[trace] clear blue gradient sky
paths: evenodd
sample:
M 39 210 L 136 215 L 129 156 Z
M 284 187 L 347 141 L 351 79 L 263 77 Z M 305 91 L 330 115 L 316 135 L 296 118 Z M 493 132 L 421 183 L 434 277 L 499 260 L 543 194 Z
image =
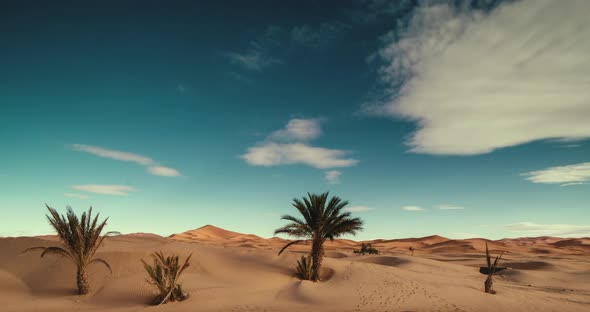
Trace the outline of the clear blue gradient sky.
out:
M 290 201 L 309 192 L 329 192 L 350 201 L 351 211 L 367 223 L 358 239 L 413 237 L 437 234 L 449 237 L 590 236 L 590 28 L 587 23 L 588 1 L 398 1 L 356 1 L 103 1 L 93 4 L 74 1 L 2 1 L 0 7 L 0 206 L 3 212 L 0 236 L 40 235 L 52 232 L 44 217 L 46 203 L 64 212 L 67 204 L 80 212 L 91 206 L 109 218 L 109 229 L 126 233 L 147 232 L 168 235 L 210 224 L 236 231 L 268 237 L 283 223 L 279 215 L 296 213 Z

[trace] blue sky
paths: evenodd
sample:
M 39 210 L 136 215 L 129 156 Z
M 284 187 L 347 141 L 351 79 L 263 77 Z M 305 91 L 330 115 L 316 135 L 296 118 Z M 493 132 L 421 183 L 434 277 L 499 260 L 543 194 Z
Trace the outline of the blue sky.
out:
M 0 52 L 0 206 L 5 211 L 0 230 L 2 236 L 37 235 L 52 232 L 43 216 L 45 203 L 62 210 L 69 204 L 78 212 L 92 206 L 109 218 L 109 229 L 124 232 L 150 232 L 169 235 L 209 224 L 266 237 L 283 224 L 279 215 L 295 212 L 290 200 L 310 192 L 329 192 L 350 201 L 350 210 L 367 222 L 358 239 L 409 237 L 437 234 L 449 237 L 590 236 L 589 188 L 590 174 L 590 30 L 584 13 L 590 9 L 588 1 L 452 1 L 364 1 L 262 1 L 254 3 L 239 1 L 105 1 L 95 5 L 67 1 L 39 2 L 25 1 L 3 2 L 0 6 L 2 48 Z

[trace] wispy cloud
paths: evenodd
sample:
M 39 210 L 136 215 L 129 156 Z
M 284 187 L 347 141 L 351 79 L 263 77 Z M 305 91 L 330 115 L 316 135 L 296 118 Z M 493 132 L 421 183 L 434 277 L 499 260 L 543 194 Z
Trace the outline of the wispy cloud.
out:
M 378 53 L 384 63 L 379 75 L 387 86 L 387 100 L 381 105 L 367 107 L 367 111 L 417 121 L 418 129 L 407 142 L 413 152 L 445 155 L 471 155 L 491 152 L 497 149 L 545 139 L 581 139 L 590 137 L 590 94 L 589 81 L 590 30 L 587 13 L 590 9 L 590 1 L 525 0 L 504 3 L 488 14 L 464 8 L 452 8 L 447 4 L 424 5 L 416 10 L 405 31 L 391 33 L 384 38 L 385 45 Z
M 181 175 L 176 169 L 168 167 L 160 166 L 152 166 L 148 167 L 148 172 L 152 174 L 152 175 L 163 176 L 172 177 L 176 177 Z
M 425 210 L 421 207 L 417 206 L 404 206 L 400 208 L 402 209 L 402 210 L 415 212 L 419 211 L 423 211 Z
M 505 226 L 505 229 L 512 232 L 517 232 L 522 234 L 519 235 L 532 235 L 537 236 L 541 235 L 558 236 L 570 236 L 568 237 L 577 236 L 590 236 L 590 225 L 582 225 L 560 224 L 538 224 L 530 222 L 521 222 L 519 223 L 510 224 Z
M 565 186 L 581 184 L 590 180 L 590 162 L 578 164 L 552 167 L 542 170 L 534 171 L 522 174 L 528 180 L 534 183 L 557 184 L 561 184 L 561 186 Z
M 273 51 L 281 44 L 279 36 L 281 32 L 280 27 L 272 25 L 267 27 L 265 31 L 260 36 L 254 40 L 250 41 L 246 50 L 242 52 L 230 52 L 226 53 L 227 58 L 234 64 L 239 65 L 248 70 L 255 71 L 260 71 L 272 65 L 281 64 L 283 61 L 273 55 Z
M 352 207 L 348 207 L 344 208 L 345 211 L 354 212 L 365 212 L 370 211 L 375 209 L 365 206 L 350 206 Z
M 449 204 L 443 204 L 435 206 L 435 208 L 442 210 L 463 210 L 464 208 L 465 207 Z
M 161 176 L 174 177 L 182 175 L 176 169 L 159 165 L 156 161 L 149 157 L 137 154 L 109 149 L 97 146 L 78 144 L 73 144 L 72 147 L 73 150 L 87 153 L 102 157 L 121 161 L 132 162 L 146 167 L 148 172 L 153 175 Z
M 320 120 L 316 119 L 303 119 L 295 118 L 290 120 L 287 124 L 284 129 L 278 130 L 274 132 L 270 135 L 270 139 L 275 140 L 298 141 L 305 141 L 318 138 L 321 134 Z
M 287 125 L 285 129 L 279 130 L 274 132 L 264 141 L 248 149 L 241 157 L 247 163 L 254 166 L 273 166 L 282 165 L 303 164 L 320 169 L 324 169 L 355 166 L 359 161 L 349 157 L 350 151 L 311 146 L 304 142 L 312 138 L 316 138 L 322 133 L 316 120 L 310 119 L 292 119 Z M 285 143 L 279 142 L 287 138 L 293 140 L 294 142 Z M 303 129 L 300 125 L 312 125 L 311 129 Z
M 582 185 L 586 183 L 578 182 L 573 182 L 571 183 L 565 183 L 560 185 L 560 187 L 564 187 L 578 185 Z
M 322 169 L 341 167 L 349 167 L 357 164 L 358 160 L 352 158 L 348 158 L 349 151 L 310 146 L 303 143 L 290 143 L 284 144 L 271 142 L 267 142 L 260 145 L 248 148 L 247 153 L 241 156 L 248 164 L 256 166 L 273 166 L 282 165 L 303 164 L 317 168 Z
M 124 196 L 129 195 L 130 192 L 137 191 L 132 187 L 124 185 L 114 185 L 92 184 L 87 184 L 85 185 L 73 185 L 71 189 L 93 193 L 107 195 L 113 195 Z
M 73 193 L 64 193 L 64 196 L 69 197 L 73 197 L 81 199 L 87 199 L 89 196 L 83 194 Z
M 329 185 L 330 184 L 339 184 L 340 182 L 340 177 L 342 174 L 342 172 L 337 170 L 331 170 L 325 172 L 325 178 Z
M 148 157 L 142 155 L 131 153 L 108 149 L 96 146 L 77 144 L 73 144 L 72 147 L 74 150 L 89 153 L 100 157 L 113 159 L 115 160 L 133 162 L 138 164 L 147 166 L 152 165 L 156 162 L 154 160 Z

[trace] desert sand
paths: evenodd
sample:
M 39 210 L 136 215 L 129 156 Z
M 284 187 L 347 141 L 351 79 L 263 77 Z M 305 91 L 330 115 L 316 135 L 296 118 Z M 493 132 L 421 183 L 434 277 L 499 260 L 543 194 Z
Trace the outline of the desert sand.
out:
M 277 253 L 286 241 L 279 238 L 265 239 L 257 236 L 228 231 L 210 225 L 165 238 L 144 232 L 109 238 L 96 255 L 109 261 L 113 269 L 112 276 L 104 266 L 90 266 L 91 292 L 88 296 L 76 296 L 74 264 L 56 256 L 39 257 L 38 253 L 20 253 L 28 247 L 56 245 L 56 240 L 53 236 L 35 237 L 0 238 L 0 311 L 338 311 L 590 311 L 590 238 L 570 239 L 547 237 L 508 239 L 488 242 L 492 253 L 506 252 L 501 265 L 509 268 L 495 277 L 496 295 L 484 294 L 483 287 L 485 276 L 477 271 L 485 262 L 485 239 L 452 240 L 438 236 L 390 240 L 370 241 L 382 254 L 371 256 L 358 256 L 351 252 L 361 243 L 350 240 L 339 240 L 327 244 L 323 281 L 319 283 L 301 281 L 293 275 L 296 259 L 310 247 L 302 244 L 277 257 Z M 148 305 L 154 294 L 140 261 L 149 257 L 150 253 L 157 250 L 186 256 L 193 253 L 192 264 L 181 279 L 184 287 L 192 296 L 186 301 L 154 307 Z M 407 249 L 411 246 L 416 249 L 413 257 Z

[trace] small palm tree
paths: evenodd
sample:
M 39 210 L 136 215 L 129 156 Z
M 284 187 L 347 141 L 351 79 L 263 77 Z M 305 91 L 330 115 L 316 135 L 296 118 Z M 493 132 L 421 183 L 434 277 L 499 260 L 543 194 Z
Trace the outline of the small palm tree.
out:
M 57 234 L 64 247 L 35 247 L 26 249 L 24 252 L 42 250 L 41 257 L 50 254 L 62 256 L 73 262 L 77 269 L 77 282 L 78 292 L 80 295 L 87 294 L 90 288 L 87 269 L 90 264 L 95 263 L 100 263 L 106 266 L 112 275 L 112 270 L 108 262 L 102 259 L 94 257 L 96 252 L 103 243 L 105 237 L 120 234 L 117 232 L 109 232 L 101 236 L 102 231 L 107 224 L 107 218 L 98 223 L 99 213 L 92 219 L 92 208 L 82 214 L 80 218 L 76 216 L 71 207 L 67 206 L 67 212 L 66 216 L 61 215 L 54 209 L 46 205 L 51 215 L 45 215 Z
M 319 195 L 315 194 L 309 194 L 301 199 L 293 199 L 293 205 L 299 212 L 302 215 L 303 219 L 288 215 L 284 215 L 281 219 L 292 222 L 276 230 L 273 234 L 285 234 L 302 239 L 292 241 L 287 244 L 279 251 L 279 255 L 290 246 L 310 239 L 312 244 L 310 254 L 312 262 L 312 268 L 311 281 L 318 281 L 320 278 L 320 270 L 324 254 L 324 250 L 323 245 L 326 240 L 332 240 L 346 234 L 356 235 L 357 232 L 362 230 L 363 221 L 358 218 L 352 218 L 350 212 L 344 212 L 343 209 L 348 203 L 335 196 L 328 200 L 329 193 L 327 192 Z
M 486 244 L 486 251 L 487 271 L 487 275 L 488 275 L 484 283 L 484 289 L 485 293 L 495 294 L 495 291 L 492 289 L 493 285 L 493 276 L 497 270 L 497 266 L 504 252 L 503 252 L 498 256 L 496 257 L 494 262 L 492 264 L 491 259 L 491 257 L 488 248 L 487 241 Z
M 189 262 L 192 254 L 188 256 L 183 265 L 180 265 L 179 256 L 166 256 L 160 251 L 152 254 L 153 264 L 148 263 L 142 259 L 143 265 L 149 276 L 147 282 L 155 286 L 158 291 L 158 296 L 154 298 L 152 303 L 160 305 L 168 302 L 181 301 L 188 298 L 188 294 L 183 291 L 181 285 L 178 283 L 180 275 L 190 266 Z

